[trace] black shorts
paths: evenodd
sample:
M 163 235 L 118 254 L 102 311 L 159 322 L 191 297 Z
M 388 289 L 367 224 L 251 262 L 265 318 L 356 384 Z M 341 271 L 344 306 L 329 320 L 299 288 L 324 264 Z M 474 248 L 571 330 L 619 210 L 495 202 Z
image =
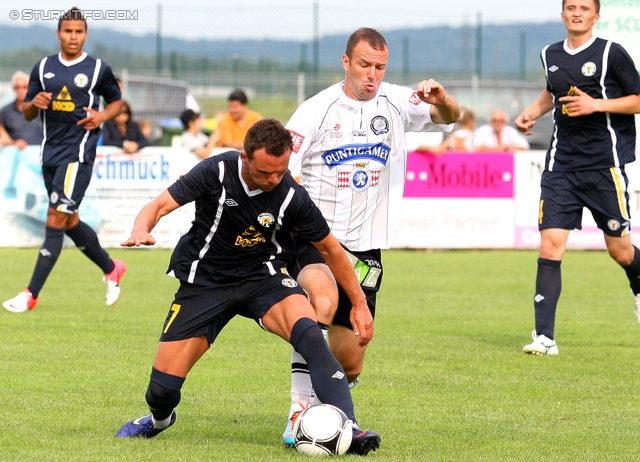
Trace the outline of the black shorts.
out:
M 71 214 L 76 213 L 90 182 L 92 175 L 93 166 L 85 163 L 75 162 L 66 165 L 43 167 L 43 176 L 46 188 L 49 198 L 49 207 L 59 212 Z
M 383 271 L 381 259 L 381 251 L 377 249 L 361 252 L 353 252 L 344 248 L 355 270 L 360 282 L 361 287 L 366 297 L 368 306 L 373 317 L 375 318 L 376 298 L 382 281 Z M 319 251 L 313 245 L 300 239 L 296 239 L 296 258 L 288 267 L 293 277 L 297 277 L 301 269 L 310 264 L 321 263 L 326 263 Z M 346 293 L 338 284 L 339 297 L 337 310 L 332 323 L 352 329 L 350 315 L 352 304 Z
M 627 176 L 623 167 L 569 172 L 544 171 L 541 180 L 541 194 L 539 210 L 539 230 L 554 228 L 571 230 L 576 229 L 581 229 L 582 215 L 584 207 L 590 210 L 598 227 L 606 234 L 613 237 L 619 237 L 627 235 L 630 231 L 630 213 Z
M 260 320 L 272 306 L 289 296 L 294 294 L 305 295 L 305 293 L 291 277 L 283 273 L 276 273 L 275 275 L 231 284 L 220 284 L 215 287 L 210 287 L 192 284 L 182 281 L 170 309 L 164 324 L 160 340 L 162 342 L 182 340 L 205 335 L 211 345 L 224 327 L 234 316 L 239 315 L 256 320 L 260 325 Z

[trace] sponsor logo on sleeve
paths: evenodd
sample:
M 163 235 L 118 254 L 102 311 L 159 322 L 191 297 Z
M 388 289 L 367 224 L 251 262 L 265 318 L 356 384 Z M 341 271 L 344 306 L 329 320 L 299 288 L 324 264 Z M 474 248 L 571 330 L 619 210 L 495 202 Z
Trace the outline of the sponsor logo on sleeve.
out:
M 410 103 L 416 106 L 423 102 L 419 97 L 417 94 L 417 92 L 413 92 L 409 100 Z
M 294 153 L 298 153 L 302 145 L 305 138 L 305 137 L 295 132 L 296 131 L 289 130 L 291 134 L 293 143 L 293 151 Z

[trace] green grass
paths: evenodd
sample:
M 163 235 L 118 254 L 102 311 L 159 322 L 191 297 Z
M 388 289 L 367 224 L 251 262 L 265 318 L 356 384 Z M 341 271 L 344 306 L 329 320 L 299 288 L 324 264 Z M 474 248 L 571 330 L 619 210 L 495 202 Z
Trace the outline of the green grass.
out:
M 640 426 L 639 327 L 623 271 L 603 252 L 568 252 L 563 263 L 563 292 L 556 321 L 559 357 L 530 357 L 520 353 L 533 327 L 532 301 L 537 257 L 534 251 L 390 251 L 385 253 L 385 278 L 378 304 L 376 337 L 369 350 L 361 382 L 353 394 L 360 423 L 382 434 L 382 448 L 368 458 L 391 461 L 628 461 L 640 458 L 637 436 Z M 43 292 L 37 309 L 24 314 L 0 313 L 0 461 L 228 461 L 306 460 L 294 451 L 281 449 L 280 436 L 288 409 L 289 347 L 277 337 L 264 333 L 251 320 L 233 320 L 186 381 L 176 425 L 153 440 L 120 440 L 113 436 L 122 423 L 147 412 L 144 395 L 161 325 L 178 284 L 163 274 L 170 252 L 161 250 L 112 250 L 112 255 L 128 262 L 121 301 L 112 308 L 103 305 L 104 290 L 100 272 L 77 249 L 65 249 Z M 10 298 L 27 284 L 36 256 L 36 249 L 0 249 L 0 299 Z M 352 455 L 345 460 L 362 460 Z

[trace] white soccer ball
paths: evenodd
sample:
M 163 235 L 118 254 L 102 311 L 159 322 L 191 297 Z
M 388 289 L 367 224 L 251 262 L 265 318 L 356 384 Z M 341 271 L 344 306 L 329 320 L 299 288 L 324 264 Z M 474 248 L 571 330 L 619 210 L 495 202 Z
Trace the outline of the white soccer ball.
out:
M 300 413 L 294 426 L 294 444 L 298 451 L 305 455 L 315 457 L 342 455 L 346 453 L 351 443 L 353 434 L 352 428 L 353 424 L 348 418 L 343 411 L 331 405 L 319 404 L 308 408 Z

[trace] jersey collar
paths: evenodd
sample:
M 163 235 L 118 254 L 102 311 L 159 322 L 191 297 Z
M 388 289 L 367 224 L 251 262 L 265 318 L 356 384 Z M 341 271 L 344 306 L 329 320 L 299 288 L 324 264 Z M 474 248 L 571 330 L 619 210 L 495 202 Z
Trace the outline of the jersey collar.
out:
M 239 154 L 238 157 L 238 176 L 241 184 L 247 196 L 252 197 L 260 194 L 264 192 L 259 188 L 255 190 L 251 191 L 248 186 L 244 180 L 242 176 L 242 160 Z
M 571 55 L 575 55 L 579 53 L 587 48 L 593 44 L 597 37 L 593 35 L 590 40 L 581 46 L 575 49 L 570 49 L 568 45 L 568 39 L 565 39 L 563 43 L 563 47 L 566 53 L 570 54 Z
M 69 61 L 65 60 L 62 55 L 60 51 L 58 55 L 59 60 L 64 66 L 69 67 L 74 65 L 82 61 L 87 57 L 87 53 L 83 52 L 80 57 L 76 58 L 75 60 Z

